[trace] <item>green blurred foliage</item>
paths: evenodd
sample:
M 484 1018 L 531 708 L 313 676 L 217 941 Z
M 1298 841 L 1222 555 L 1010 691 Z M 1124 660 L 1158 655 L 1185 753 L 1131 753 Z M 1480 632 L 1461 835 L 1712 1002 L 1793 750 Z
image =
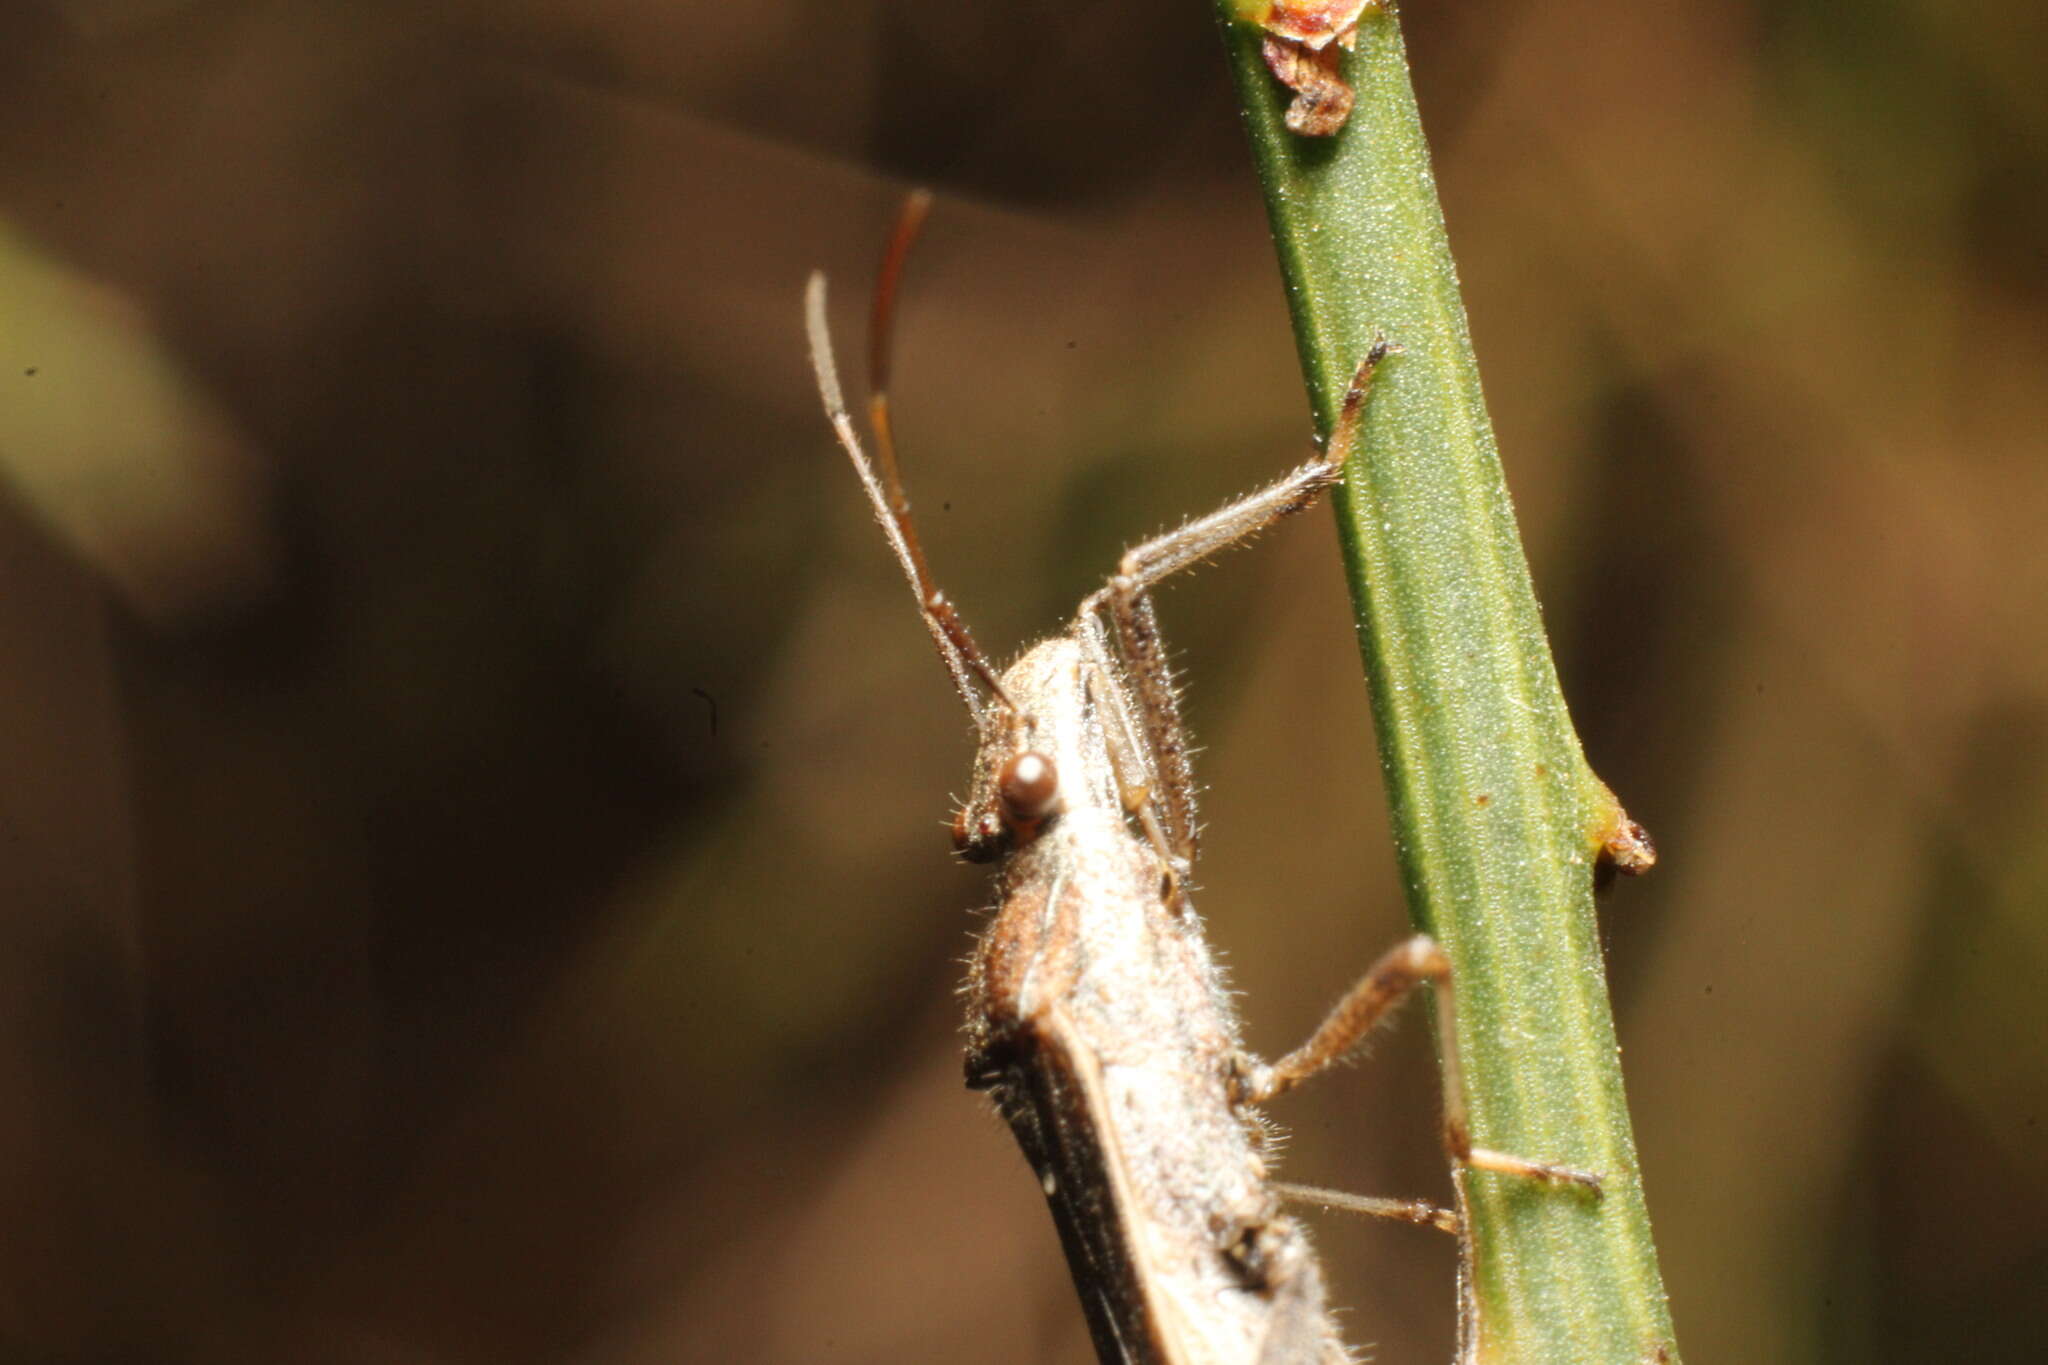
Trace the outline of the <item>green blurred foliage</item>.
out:
M 827 267 L 847 339 L 896 193 L 912 177 L 941 195 L 906 293 L 897 400 L 907 462 L 941 578 L 998 653 L 1053 627 L 1127 542 L 1284 468 L 1308 429 L 1256 193 L 1205 7 L 762 3 L 740 13 L 634 4 L 101 3 L 15 6 L 0 62 L 0 937 L 0 1356 L 23 1361 L 1068 1361 L 1088 1354 L 1048 1218 L 1005 1133 L 960 1086 L 953 987 L 984 883 L 945 858 L 946 792 L 964 781 L 970 738 L 809 390 L 797 313 L 804 273 Z M 2048 1258 L 2048 712 L 2046 390 L 2048 43 L 2037 4 L 1642 7 L 1412 5 L 1404 20 L 1495 418 L 1569 695 L 1595 765 L 1659 838 L 1664 865 L 1606 903 L 1613 984 L 1659 1249 L 1688 1358 L 1788 1362 L 2036 1359 Z M 1166 594 L 1164 623 L 1185 667 L 1209 822 L 1199 902 L 1231 959 L 1257 1046 L 1286 1048 L 1401 925 L 1332 535 L 1304 522 Z M 1405 1028 L 1367 1065 L 1286 1103 L 1292 1178 L 1379 1194 L 1442 1192 L 1425 1029 Z M 1387 1361 L 1449 1358 L 1452 1254 L 1422 1232 L 1329 1222 L 1318 1231 L 1358 1339 Z

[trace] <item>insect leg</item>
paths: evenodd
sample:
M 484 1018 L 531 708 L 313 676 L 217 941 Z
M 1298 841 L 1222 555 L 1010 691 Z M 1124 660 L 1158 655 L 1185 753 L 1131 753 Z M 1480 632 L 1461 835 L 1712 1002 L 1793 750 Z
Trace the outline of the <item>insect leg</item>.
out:
M 1306 1043 L 1270 1065 L 1249 1067 L 1242 1083 L 1245 1100 L 1255 1105 L 1284 1092 L 1330 1066 L 1360 1042 L 1387 1013 L 1420 984 L 1429 982 L 1435 990 L 1444 1077 L 1444 1131 L 1446 1146 L 1454 1160 L 1466 1166 L 1548 1182 L 1574 1184 L 1597 1193 L 1601 1186 L 1600 1176 L 1558 1163 L 1521 1157 L 1471 1145 L 1454 1014 L 1450 964 L 1439 945 L 1427 935 L 1415 935 L 1381 957 L 1339 1003 Z
M 1104 746 L 1109 755 L 1120 804 L 1126 813 L 1136 817 L 1158 855 L 1171 868 L 1174 887 L 1184 880 L 1190 871 L 1167 837 L 1160 816 L 1156 776 L 1147 765 L 1144 747 L 1116 679 L 1118 671 L 1100 619 L 1093 615 L 1084 615 L 1077 624 L 1088 662 L 1086 677 L 1087 693 L 1101 718 Z
M 1193 863 L 1197 841 L 1194 782 L 1187 738 L 1150 595 L 1130 587 L 1121 574 L 1083 607 L 1089 609 L 1104 595 L 1135 697 L 1158 788 L 1152 795 L 1163 818 L 1161 822 L 1168 860 L 1184 875 Z
M 1399 349 L 1380 336 L 1357 367 L 1324 452 L 1273 483 L 1166 534 L 1126 550 L 1117 572 L 1127 592 L 1142 593 L 1166 578 L 1252 536 L 1281 519 L 1311 505 L 1323 490 L 1341 481 L 1343 467 L 1352 454 L 1376 370 L 1386 355 Z
M 1422 1200 L 1397 1199 L 1358 1195 L 1347 1192 L 1280 1181 L 1269 1181 L 1269 1188 L 1287 1202 L 1339 1209 L 1347 1212 L 1430 1227 L 1455 1234 L 1462 1230 L 1462 1220 L 1457 1212 Z
M 1325 452 L 1272 484 L 1170 532 L 1126 550 L 1108 583 L 1082 603 L 1082 617 L 1105 610 L 1114 627 L 1139 706 L 1141 720 L 1159 784 L 1166 834 L 1180 862 L 1192 863 L 1196 841 L 1194 787 L 1187 742 L 1149 591 L 1164 579 L 1253 536 L 1283 518 L 1311 506 L 1324 490 L 1341 480 L 1343 467 L 1352 453 L 1375 369 L 1392 347 L 1380 337 L 1357 368 Z

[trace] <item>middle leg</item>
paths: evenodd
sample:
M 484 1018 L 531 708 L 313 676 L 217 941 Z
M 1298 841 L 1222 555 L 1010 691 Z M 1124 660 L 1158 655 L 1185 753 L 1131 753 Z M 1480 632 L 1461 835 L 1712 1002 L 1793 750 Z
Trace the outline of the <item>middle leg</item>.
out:
M 1272 1064 L 1247 1065 L 1239 1085 L 1244 1102 L 1258 1105 L 1321 1072 L 1352 1050 L 1388 1013 L 1419 985 L 1428 982 L 1436 995 L 1443 1074 L 1443 1118 L 1445 1145 L 1452 1159 L 1466 1166 L 1552 1183 L 1572 1184 L 1599 1194 L 1602 1179 L 1596 1174 L 1555 1162 L 1527 1158 L 1471 1145 L 1449 963 L 1440 946 L 1430 936 L 1417 934 L 1380 957 L 1304 1044 Z

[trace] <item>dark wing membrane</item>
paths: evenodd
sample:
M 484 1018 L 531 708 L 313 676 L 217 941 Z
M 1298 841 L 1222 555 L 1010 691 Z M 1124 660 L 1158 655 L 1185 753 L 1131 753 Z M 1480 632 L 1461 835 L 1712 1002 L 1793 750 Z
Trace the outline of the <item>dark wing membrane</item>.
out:
M 1184 1353 L 1173 1343 L 1180 1333 L 1163 1318 L 1155 1298 L 1119 1148 L 1097 1058 L 1057 1006 L 1023 1026 L 995 1088 L 998 1105 L 1044 1188 L 1101 1365 L 1184 1365 Z

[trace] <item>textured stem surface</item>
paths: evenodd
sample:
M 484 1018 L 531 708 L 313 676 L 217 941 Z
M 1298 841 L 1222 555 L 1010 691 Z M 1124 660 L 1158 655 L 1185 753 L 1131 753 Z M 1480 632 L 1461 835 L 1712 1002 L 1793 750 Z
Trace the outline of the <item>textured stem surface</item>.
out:
M 1413 917 L 1451 956 L 1475 1144 L 1601 1172 L 1606 1196 L 1598 1201 L 1481 1171 L 1464 1177 L 1476 1254 L 1467 1325 L 1473 1360 L 1523 1365 L 1635 1365 L 1677 1357 L 1631 1138 L 1592 902 L 1593 863 L 1623 817 L 1584 759 L 1561 695 L 1495 449 L 1397 23 L 1386 11 L 1367 11 L 1343 71 L 1357 92 L 1349 123 L 1335 138 L 1300 138 L 1282 124 L 1289 95 L 1269 73 L 1258 28 L 1239 19 L 1245 0 L 1217 0 L 1287 288 L 1305 377 L 1319 427 L 1327 432 L 1354 367 L 1381 331 L 1403 349 L 1381 368 L 1359 452 L 1335 496 L 1402 874 Z

